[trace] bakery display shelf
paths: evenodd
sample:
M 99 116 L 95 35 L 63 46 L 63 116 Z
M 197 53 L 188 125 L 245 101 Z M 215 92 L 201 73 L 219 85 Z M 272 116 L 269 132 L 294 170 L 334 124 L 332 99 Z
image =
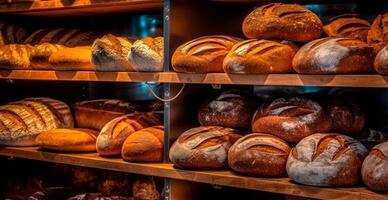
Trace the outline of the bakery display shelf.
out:
M 161 163 L 145 164 L 130 163 L 122 161 L 120 158 L 103 158 L 94 153 L 67 154 L 41 151 L 36 147 L 0 147 L 0 155 L 21 158 L 73 165 L 125 172 L 170 178 L 174 179 L 205 183 L 226 186 L 242 188 L 262 191 L 308 197 L 323 199 L 350 199 L 357 200 L 365 199 L 374 200 L 387 199 L 388 195 L 380 194 L 370 191 L 363 187 L 341 188 L 323 188 L 300 185 L 293 183 L 287 178 L 257 178 L 238 175 L 228 170 L 202 171 L 181 170 L 173 168 L 172 164 Z
M 112 13 L 120 13 L 137 12 L 154 11 L 162 12 L 163 8 L 163 0 L 43 0 L 27 0 L 25 1 L 13 1 L 10 3 L 5 3 L 7 2 L 0 3 L 0 13 L 8 13 L 25 15 L 48 16 L 55 16 L 78 15 L 90 15 Z

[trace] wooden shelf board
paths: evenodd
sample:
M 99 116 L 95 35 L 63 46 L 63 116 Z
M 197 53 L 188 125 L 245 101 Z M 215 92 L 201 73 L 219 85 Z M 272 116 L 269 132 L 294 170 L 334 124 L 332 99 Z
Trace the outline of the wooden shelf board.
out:
M 242 176 L 226 170 L 206 171 L 181 170 L 173 168 L 172 164 L 163 163 L 141 164 L 125 162 L 118 158 L 107 158 L 99 157 L 96 153 L 68 154 L 39 151 L 36 147 L 0 147 L 0 155 L 58 163 L 103 169 L 123 172 L 140 174 L 163 177 L 174 179 L 226 186 L 257 190 L 269 192 L 324 199 L 346 199 L 359 200 L 363 199 L 376 200 L 388 199 L 388 195 L 379 194 L 368 190 L 363 187 L 343 188 L 323 188 L 299 185 L 291 182 L 288 178 L 258 178 Z

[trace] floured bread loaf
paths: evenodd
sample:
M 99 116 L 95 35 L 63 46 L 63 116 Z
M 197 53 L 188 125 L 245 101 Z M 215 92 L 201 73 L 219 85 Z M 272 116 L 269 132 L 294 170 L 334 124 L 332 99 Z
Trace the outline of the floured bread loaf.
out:
M 302 140 L 292 149 L 288 159 L 286 168 L 288 176 L 294 181 L 303 184 L 317 186 L 351 186 L 357 184 L 361 177 L 361 167 L 363 160 L 368 153 L 368 151 L 361 143 L 354 139 L 344 135 L 318 133 L 307 137 Z
M 181 134 L 171 147 L 169 154 L 170 159 L 174 166 L 181 168 L 198 169 L 213 169 L 226 167 L 227 165 L 228 150 L 233 143 L 241 137 L 236 130 L 217 126 L 200 126 L 202 127 L 192 128 Z
M 9 44 L 11 45 L 6 45 L 0 46 L 0 69 L 22 69 L 27 70 L 25 69 L 30 69 L 30 60 L 29 60 L 31 52 L 33 47 L 31 45 L 17 44 Z
M 388 75 L 388 45 L 386 46 L 380 50 L 375 59 L 374 66 L 375 70 L 379 73 L 384 75 Z
M 365 159 L 363 163 L 361 173 L 362 171 L 362 178 L 364 182 L 370 189 L 383 192 L 388 192 L 388 141 L 377 145 L 376 145 Z
M 31 146 L 36 145 L 35 140 L 36 136 L 43 131 L 45 131 L 57 128 L 70 128 L 74 126 L 72 115 L 69 107 L 63 102 L 48 98 L 28 98 L 21 101 L 15 102 L 1 106 L 0 107 L 0 145 L 17 146 Z
M 163 62 L 164 46 L 163 37 L 159 37 L 153 38 L 147 37 L 136 41 L 130 48 L 127 58 L 129 62 L 136 71 L 141 72 L 156 72 L 163 71 Z

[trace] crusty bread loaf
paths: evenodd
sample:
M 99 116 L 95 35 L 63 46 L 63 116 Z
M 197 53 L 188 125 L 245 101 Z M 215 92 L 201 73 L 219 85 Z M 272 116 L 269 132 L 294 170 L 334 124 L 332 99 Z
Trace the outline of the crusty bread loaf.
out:
M 56 44 L 44 43 L 43 44 L 39 44 L 34 46 L 30 54 L 30 64 L 32 69 L 43 70 L 54 70 L 55 68 L 49 62 L 49 57 L 54 53 L 64 48 L 64 46 Z
M 226 167 L 227 165 L 228 150 L 233 143 L 241 137 L 236 130 L 217 126 L 202 126 L 200 127 L 190 129 L 181 134 L 172 146 L 169 153 L 169 157 L 174 166 L 181 168 L 198 169 L 213 169 Z
M 230 50 L 240 39 L 234 37 L 219 35 L 212 35 L 210 36 L 206 36 L 195 39 L 183 44 L 176 49 L 172 57 L 171 63 L 173 68 L 177 72 L 203 73 L 216 72 L 223 72 L 223 60 Z
M 129 135 L 122 145 L 121 153 L 122 157 L 125 161 L 136 162 L 161 162 L 163 159 L 164 132 L 164 126 L 154 126 L 156 127 L 151 127 L 139 130 Z
M 135 200 L 162 200 L 161 197 L 161 196 L 157 189 L 154 181 L 152 177 L 146 177 L 148 178 L 143 178 L 136 180 L 133 184 L 132 188 L 132 192 L 134 199 Z
M 319 38 L 322 32 L 322 23 L 317 15 L 300 5 L 294 4 L 271 3 L 260 7 L 251 12 L 244 20 L 242 27 L 244 35 L 249 38 L 268 39 L 282 39 L 301 42 L 307 42 Z
M 369 73 L 374 72 L 373 65 L 375 53 L 373 47 L 372 47 L 361 41 L 353 39 L 339 38 L 322 38 L 308 43 L 302 47 L 296 54 L 293 60 L 293 67 L 296 72 L 304 74 L 348 74 Z
M 379 51 L 375 59 L 374 63 L 374 67 L 377 72 L 384 75 L 388 75 L 388 45 L 387 45 Z
M 363 129 L 365 125 L 365 116 L 359 105 L 355 104 L 356 103 L 350 102 L 341 101 L 338 99 L 332 99 L 328 101 L 326 106 L 326 110 L 332 121 L 332 127 L 330 132 L 335 133 L 347 134 L 352 137 L 357 137 L 358 135 Z
M 319 186 L 326 186 L 330 187 L 337 186 L 349 186 L 356 185 L 360 179 L 360 173 L 362 162 L 369 151 L 360 143 L 356 140 L 347 136 L 338 134 L 330 134 L 318 133 L 307 137 L 302 140 L 292 149 L 288 159 L 286 167 L 288 176 L 295 182 L 308 185 Z
M 243 137 L 238 140 L 230 147 L 228 155 L 228 162 L 230 167 L 235 171 L 249 175 L 269 177 L 277 177 L 286 176 L 286 168 L 285 168 L 288 156 L 291 149 L 287 143 L 281 139 L 275 136 L 267 134 L 257 133 L 253 133 L 247 135 Z
M 362 171 L 361 169 L 362 178 L 367 187 L 373 190 L 383 192 L 388 192 L 388 141 L 377 145 L 376 145 L 365 159 L 362 165 Z
M 250 122 L 254 113 L 256 106 L 253 97 L 238 91 L 225 91 L 215 98 L 210 100 L 211 101 L 207 100 L 201 104 L 198 113 L 198 117 L 199 123 L 203 126 L 220 126 L 234 128 L 241 128 L 250 129 Z
M 375 48 L 376 52 L 379 52 L 384 46 L 388 45 L 388 13 L 383 14 L 385 15 L 378 15 L 375 20 L 374 20 L 370 30 L 369 30 L 367 39 L 369 44 L 373 45 Z
M 288 99 L 280 98 L 271 102 L 263 104 L 255 113 L 252 122 L 252 132 L 273 134 L 288 142 L 298 142 L 303 138 L 312 134 L 322 132 L 328 132 L 331 127 L 331 120 L 322 107 L 315 101 L 303 98 L 290 98 Z
M 0 22 L 0 45 L 13 44 L 18 44 L 23 43 L 26 37 L 26 31 L 22 28 L 13 24 L 5 22 Z
M 82 129 L 78 128 L 70 129 L 65 129 L 61 128 L 59 129 L 54 129 L 46 131 L 41 132 L 36 138 L 37 145 L 44 149 L 59 151 L 68 151 L 83 152 L 96 151 L 96 140 L 98 133 L 97 131 L 89 129 Z
M 288 73 L 293 71 L 292 64 L 292 60 L 296 52 L 293 48 L 286 44 L 279 42 L 264 40 L 253 39 L 249 40 L 243 41 L 234 45 L 228 54 L 225 58 L 223 62 L 223 68 L 226 73 L 234 73 L 249 74 L 256 73 L 260 74 L 271 73 Z
M 65 48 L 61 49 L 56 52 L 52 53 L 50 57 L 49 58 L 49 63 L 53 66 L 55 70 L 69 70 L 90 71 L 96 71 L 95 67 L 91 64 L 91 48 L 88 46 L 82 46 L 78 47 L 70 48 Z
M 358 15 L 352 14 L 344 14 L 335 17 L 331 19 L 329 23 L 323 27 L 323 29 L 327 36 L 331 37 L 342 38 L 348 38 L 360 40 L 364 42 L 367 42 L 367 38 L 368 32 L 370 29 L 370 23 L 366 20 L 359 18 L 358 19 Z
M 31 34 L 24 42 L 24 43 L 33 45 L 45 43 L 58 44 L 63 45 L 69 47 L 83 46 L 87 46 L 92 45 L 93 41 L 98 37 L 95 33 L 78 29 L 55 28 L 47 28 L 43 29 L 40 29 Z
M 47 98 L 28 98 L 21 101 L 10 103 L 6 105 L 0 106 L 0 145 L 17 146 L 31 146 L 36 145 L 35 140 L 36 137 L 40 132 L 57 128 L 70 128 L 74 126 L 70 108 L 63 102 Z
M 102 129 L 104 125 L 113 119 L 117 117 L 123 116 L 123 115 L 135 112 L 139 110 L 139 106 L 135 104 L 128 102 L 120 100 L 114 99 L 98 99 L 96 100 L 84 101 L 76 103 L 72 106 L 75 120 L 77 127 L 84 128 L 88 128 L 98 130 Z
M 162 115 L 153 112 L 149 112 L 145 113 L 138 112 L 115 118 L 107 123 L 102 129 L 97 139 L 96 148 L 97 146 L 97 151 L 100 155 L 107 156 L 120 155 L 124 141 L 133 133 L 147 127 L 155 126 L 163 124 L 162 119 Z
M 91 61 L 97 71 L 135 71 L 132 66 L 127 60 L 127 56 L 132 45 L 132 42 L 128 38 L 124 37 L 119 37 L 109 34 L 108 34 L 100 38 L 95 40 L 91 48 L 92 50 L 92 56 Z
M 148 37 L 140 40 L 136 40 L 130 48 L 128 53 L 127 58 L 129 62 L 136 71 L 141 72 L 158 72 L 163 71 L 163 67 L 164 47 L 163 37 L 158 37 L 152 38 Z
M 27 70 L 25 69 L 30 69 L 30 61 L 29 59 L 32 48 L 33 47 L 29 45 L 19 44 L 9 44 L 11 45 L 6 45 L 0 46 L 0 69 L 22 69 Z

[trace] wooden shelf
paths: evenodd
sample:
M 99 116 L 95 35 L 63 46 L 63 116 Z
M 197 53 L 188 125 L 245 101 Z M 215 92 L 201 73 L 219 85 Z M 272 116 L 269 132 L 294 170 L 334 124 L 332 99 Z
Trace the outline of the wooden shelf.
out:
M 176 169 L 170 164 L 159 163 L 157 164 L 140 164 L 124 162 L 119 158 L 105 158 L 99 157 L 96 153 L 80 154 L 68 154 L 48 152 L 39 151 L 36 147 L 0 147 L 0 155 L 58 163 L 89 167 L 123 172 L 140 174 L 163 177 L 174 179 L 182 180 L 227 186 L 278 193 L 307 197 L 311 197 L 323 199 L 347 199 L 358 200 L 365 199 L 374 200 L 387 199 L 388 195 L 379 194 L 368 190 L 363 187 L 341 188 L 323 188 L 299 185 L 293 183 L 287 178 L 257 178 L 241 176 L 227 170 L 207 171 L 202 171 L 182 170 Z
M 8 13 L 24 15 L 49 16 L 56 16 L 79 15 L 90 15 L 112 13 L 119 13 L 155 11 L 159 12 L 163 11 L 163 0 L 15 0 L 10 3 L 0 3 L 0 13 Z

